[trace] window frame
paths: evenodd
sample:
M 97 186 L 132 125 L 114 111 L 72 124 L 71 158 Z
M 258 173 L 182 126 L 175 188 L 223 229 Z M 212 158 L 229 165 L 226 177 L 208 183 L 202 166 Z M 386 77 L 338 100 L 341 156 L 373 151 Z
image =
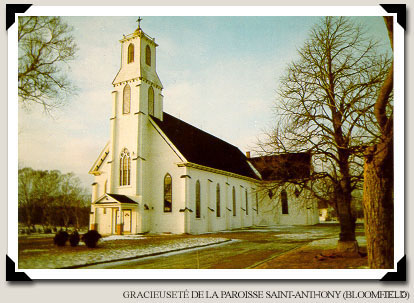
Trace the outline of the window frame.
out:
M 122 112 L 125 116 L 125 114 L 130 114 L 131 110 L 131 88 L 128 83 L 124 86 L 123 93 L 123 105 Z
M 199 180 L 197 180 L 196 183 L 195 192 L 196 190 L 195 208 L 195 215 L 196 219 L 200 219 L 201 217 L 201 185 Z
M 221 216 L 221 196 L 220 198 L 221 193 L 220 189 L 220 185 L 221 184 L 217 183 L 216 188 L 216 217 L 220 218 Z
M 246 216 L 250 215 L 249 214 L 248 207 L 248 192 L 246 188 L 245 191 L 246 205 L 245 204 L 246 208 Z
M 119 186 L 127 186 L 131 185 L 130 179 L 131 171 L 131 159 L 130 154 L 127 148 L 124 148 L 121 153 L 120 156 L 120 162 L 119 173 L 120 171 L 119 180 Z
M 237 216 L 236 205 L 237 204 L 236 201 L 236 191 L 234 185 L 232 191 L 233 212 L 233 217 L 236 217 Z
M 281 202 L 282 214 L 285 215 L 289 214 L 288 203 L 288 198 L 287 193 L 285 189 L 283 189 L 280 194 Z
M 146 65 L 151 66 L 151 60 L 152 58 L 151 49 L 149 45 L 146 45 L 145 52 L 145 59 Z
M 128 46 L 127 53 L 127 64 L 133 63 L 134 61 L 135 52 L 134 50 L 135 48 L 134 43 L 130 43 Z
M 152 116 L 154 116 L 155 110 L 155 96 L 154 98 L 155 93 L 154 90 L 151 85 L 148 89 L 148 114 Z
M 173 198 L 172 187 L 172 178 L 170 174 L 168 173 L 166 173 L 165 177 L 164 175 L 163 188 L 163 201 L 164 199 L 163 206 L 163 212 L 166 213 L 171 213 L 172 211 L 172 207 L 173 203 L 172 202 Z M 167 182 L 165 182 L 169 179 L 170 181 L 168 189 L 167 187 Z M 169 197 L 170 201 L 167 200 L 167 197 Z

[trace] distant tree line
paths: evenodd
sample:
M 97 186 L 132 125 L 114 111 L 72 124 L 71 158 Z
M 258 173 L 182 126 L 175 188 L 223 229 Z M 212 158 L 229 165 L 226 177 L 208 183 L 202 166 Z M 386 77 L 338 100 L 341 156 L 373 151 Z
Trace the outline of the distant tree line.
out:
M 19 169 L 18 175 L 18 221 L 27 227 L 28 231 L 34 230 L 36 225 L 41 225 L 44 231 L 51 231 L 59 228 L 72 226 L 76 229 L 83 227 L 88 226 L 90 208 L 88 207 L 89 197 L 85 190 L 81 185 L 79 178 L 72 173 L 63 174 L 57 170 L 36 170 L 27 167 Z

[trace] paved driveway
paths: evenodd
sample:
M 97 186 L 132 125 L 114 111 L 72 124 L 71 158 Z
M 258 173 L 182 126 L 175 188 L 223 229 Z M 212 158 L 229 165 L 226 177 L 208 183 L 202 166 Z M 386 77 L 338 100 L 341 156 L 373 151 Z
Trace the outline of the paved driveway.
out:
M 202 248 L 192 249 L 150 257 L 141 258 L 134 260 L 122 261 L 106 263 L 82 268 L 138 268 L 145 269 L 149 268 L 162 269 L 170 268 L 175 269 L 196 268 L 220 268 L 224 269 L 241 268 L 248 268 L 257 266 L 269 259 L 283 254 L 291 250 L 302 246 L 316 240 L 333 238 L 337 238 L 339 233 L 339 224 L 319 224 L 314 226 L 285 226 L 254 228 L 203 235 L 206 237 L 218 237 L 231 239 L 230 242 Z M 361 235 L 363 232 L 363 224 L 357 224 L 357 234 Z

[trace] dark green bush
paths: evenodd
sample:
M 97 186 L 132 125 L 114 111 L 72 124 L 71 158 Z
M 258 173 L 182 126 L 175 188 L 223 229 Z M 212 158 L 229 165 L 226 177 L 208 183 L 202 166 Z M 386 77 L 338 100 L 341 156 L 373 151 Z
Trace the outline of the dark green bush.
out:
M 69 236 L 67 232 L 61 230 L 55 235 L 54 240 L 54 244 L 56 244 L 58 246 L 65 246 L 67 239 L 68 241 Z
M 76 230 L 70 235 L 69 240 L 70 244 L 72 247 L 76 247 L 78 244 L 80 240 L 80 238 L 79 234 Z
M 90 248 L 95 248 L 98 241 L 102 236 L 95 230 L 90 230 L 82 236 L 82 241 Z

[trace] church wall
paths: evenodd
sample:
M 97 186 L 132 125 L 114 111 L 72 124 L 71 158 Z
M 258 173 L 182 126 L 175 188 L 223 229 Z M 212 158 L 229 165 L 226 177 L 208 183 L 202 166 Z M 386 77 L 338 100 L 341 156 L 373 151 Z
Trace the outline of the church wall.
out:
M 151 219 L 149 225 L 151 232 L 160 232 L 185 233 L 185 214 L 179 210 L 185 208 L 185 178 L 180 178 L 185 174 L 185 168 L 176 166 L 178 162 L 183 162 L 174 152 L 159 134 L 153 126 L 147 121 L 147 128 L 146 143 L 144 151 L 144 160 L 143 203 L 148 204 L 150 210 L 146 212 L 150 214 Z M 164 212 L 164 179 L 167 173 L 171 174 L 172 182 L 172 212 Z
M 190 188 L 188 202 L 188 206 L 193 212 L 189 213 L 190 219 L 191 233 L 197 234 L 250 226 L 253 226 L 253 218 L 255 215 L 251 201 L 253 183 L 245 180 L 216 173 L 206 171 L 194 168 L 188 168 L 187 174 L 191 177 L 189 182 Z M 196 218 L 196 183 L 198 179 L 200 182 L 200 218 Z M 217 184 L 220 184 L 220 217 L 217 217 L 216 196 Z M 236 192 L 236 216 L 233 216 L 233 210 L 232 189 L 234 185 Z M 245 208 L 245 190 L 247 187 L 249 200 L 248 209 L 248 215 L 240 208 Z
M 283 214 L 282 210 L 281 193 L 282 187 L 277 190 L 273 190 L 273 195 L 271 198 L 267 189 L 263 188 L 259 189 L 259 214 L 256 223 L 258 225 L 311 225 L 319 223 L 319 214 L 316 199 L 309 198 L 309 194 L 305 189 L 296 197 L 294 186 L 286 186 L 285 189 L 287 194 L 288 214 Z
M 110 208 L 97 207 L 95 210 L 95 214 L 98 224 L 98 232 L 103 235 L 107 235 L 112 233 L 112 209 Z
M 122 100 L 124 85 L 117 86 L 114 88 L 118 91 L 117 104 L 116 103 L 117 116 L 114 123 L 115 123 L 114 135 L 112 139 L 114 141 L 113 148 L 113 162 L 112 166 L 114 170 L 114 178 L 112 188 L 113 193 L 129 195 L 136 195 L 136 186 L 133 186 L 137 183 L 136 172 L 137 171 L 136 162 L 132 160 L 137 157 L 137 148 L 138 128 L 136 127 L 138 124 L 138 118 L 136 114 L 139 108 L 138 103 L 140 90 L 135 83 L 129 83 L 131 90 L 131 106 L 129 114 L 123 114 L 122 112 L 123 98 Z M 131 158 L 131 176 L 130 185 L 120 186 L 119 184 L 120 156 L 124 148 L 128 149 Z
M 94 182 L 92 185 L 92 193 L 93 191 L 92 199 L 92 203 L 98 199 L 105 194 L 105 189 L 109 190 L 109 186 L 110 166 L 108 162 L 109 157 L 107 156 L 104 161 L 101 165 L 99 169 L 100 175 L 94 175 Z M 99 208 L 97 208 L 91 203 L 91 207 L 90 222 L 91 226 L 96 223 L 98 223 L 98 227 L 103 223 L 99 220 L 104 218 L 101 214 L 100 219 L 98 212 Z

